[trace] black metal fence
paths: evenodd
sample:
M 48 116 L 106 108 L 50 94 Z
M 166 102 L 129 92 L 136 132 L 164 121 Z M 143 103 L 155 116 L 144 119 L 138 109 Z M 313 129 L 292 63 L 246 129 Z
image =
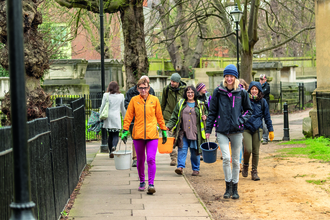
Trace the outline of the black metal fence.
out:
M 81 173 L 86 165 L 85 123 L 84 100 L 79 99 L 71 103 L 71 108 L 64 106 L 56 107 L 47 109 L 47 118 L 38 119 L 28 122 L 28 142 L 30 161 L 30 172 L 32 201 L 36 203 L 34 210 L 35 215 L 39 220 L 58 219 L 70 196 L 77 184 Z M 13 158 L 11 144 L 11 127 L 0 127 L 0 219 L 9 219 L 11 211 L 8 205 L 12 202 L 13 196 Z
M 282 113 L 283 104 L 286 102 L 288 105 L 290 109 L 297 109 L 301 110 L 305 108 L 306 107 L 312 107 L 305 105 L 310 102 L 312 106 L 312 99 L 313 101 L 312 95 L 313 91 L 317 88 L 317 86 L 316 82 L 308 82 L 302 83 L 298 82 L 292 83 L 284 82 L 280 82 L 280 96 L 278 97 L 274 97 L 274 100 L 270 102 L 275 103 L 275 109 L 276 107 L 276 103 L 277 103 L 280 104 L 279 108 Z
M 97 134 L 93 131 L 89 132 L 87 130 L 88 128 L 87 123 L 90 117 L 92 111 L 99 112 L 99 108 L 101 107 L 103 95 L 100 93 L 96 93 L 98 94 L 90 95 L 77 95 L 73 96 L 69 95 L 53 96 L 52 97 L 54 104 L 54 106 L 59 105 L 70 105 L 71 102 L 79 98 L 84 98 L 85 102 L 85 116 L 86 132 L 85 130 L 86 141 L 102 140 L 102 133 Z M 161 102 L 162 92 L 156 92 L 156 96 L 158 97 L 160 102 Z
M 318 128 L 319 136 L 321 136 L 330 137 L 330 94 L 328 93 L 324 93 L 316 92 L 317 110 L 318 124 Z

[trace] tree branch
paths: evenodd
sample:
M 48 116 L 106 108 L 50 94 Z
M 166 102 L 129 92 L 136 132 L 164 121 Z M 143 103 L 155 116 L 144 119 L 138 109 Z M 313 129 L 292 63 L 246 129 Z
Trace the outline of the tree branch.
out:
M 253 54 L 259 54 L 264 52 L 267 51 L 277 48 L 287 43 L 292 40 L 296 37 L 301 33 L 305 31 L 315 29 L 315 26 L 311 27 L 308 27 L 303 29 L 299 31 L 294 35 L 292 37 L 277 45 L 267 48 L 257 51 L 254 51 Z
M 99 1 L 97 0 L 55 0 L 58 4 L 69 9 L 74 8 L 78 8 L 85 9 L 87 10 L 95 13 L 99 13 Z M 105 2 L 104 13 L 115 13 L 119 11 L 121 7 L 125 7 L 126 6 L 125 1 L 108 0 L 108 1 Z

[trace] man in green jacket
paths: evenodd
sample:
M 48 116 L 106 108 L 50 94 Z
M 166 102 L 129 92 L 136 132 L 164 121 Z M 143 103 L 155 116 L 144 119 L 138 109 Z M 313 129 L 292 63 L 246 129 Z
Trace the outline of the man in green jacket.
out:
M 161 105 L 163 116 L 166 124 L 168 122 L 171 117 L 173 111 L 175 107 L 178 102 L 182 97 L 184 90 L 186 87 L 186 83 L 182 82 L 181 80 L 181 76 L 177 73 L 173 73 L 170 79 L 171 79 L 171 83 L 163 88 L 162 101 Z M 176 166 L 177 156 L 177 152 L 175 147 L 170 155 L 171 160 L 170 165 L 172 166 Z M 173 136 L 173 133 L 169 135 Z

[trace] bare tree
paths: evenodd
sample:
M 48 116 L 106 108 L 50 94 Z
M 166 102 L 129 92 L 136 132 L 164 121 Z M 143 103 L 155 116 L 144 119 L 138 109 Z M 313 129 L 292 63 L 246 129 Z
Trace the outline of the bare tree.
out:
M 310 21 L 308 25 L 293 29 L 292 28 L 295 24 L 290 20 L 289 20 L 284 17 L 278 17 L 274 11 L 286 10 L 285 13 L 291 16 L 296 16 L 297 11 L 293 10 L 295 3 L 297 4 L 307 12 L 313 15 L 315 9 L 305 4 L 301 4 L 301 1 L 291 0 L 292 4 L 288 6 L 287 1 L 281 0 L 274 0 L 279 4 L 269 4 L 269 1 L 263 0 L 264 1 L 257 0 L 243 1 L 237 0 L 233 1 L 209 0 L 209 3 L 216 12 L 205 10 L 204 16 L 218 19 L 222 22 L 223 28 L 222 36 L 216 35 L 206 37 L 205 35 L 200 35 L 201 38 L 207 40 L 213 40 L 227 38 L 228 45 L 236 45 L 234 34 L 232 26 L 231 18 L 228 12 L 232 9 L 234 3 L 237 3 L 239 8 L 243 13 L 242 18 L 239 24 L 240 28 L 240 37 L 239 35 L 240 43 L 241 63 L 240 67 L 241 77 L 245 79 L 248 83 L 252 81 L 252 70 L 253 54 L 261 54 L 267 51 L 276 49 L 293 41 L 303 32 L 315 29 L 313 18 L 310 16 Z M 286 33 L 282 31 L 277 31 L 267 21 L 267 25 L 271 32 L 275 33 L 271 35 L 268 31 L 268 36 L 273 36 L 273 38 L 269 40 L 269 44 L 263 44 L 258 51 L 254 51 L 256 43 L 259 41 L 259 29 L 260 18 L 259 20 L 260 11 L 264 12 L 266 16 L 272 15 L 275 20 L 281 25 L 281 30 L 286 27 Z M 274 8 L 277 7 L 281 6 L 281 9 Z M 297 30 L 294 32 L 291 30 Z
M 143 4 L 143 0 L 128 0 L 120 1 L 108 0 L 104 0 L 104 13 L 112 14 L 120 12 L 120 17 L 122 25 L 122 29 L 124 38 L 124 57 L 126 76 L 126 85 L 130 87 L 136 84 L 136 79 L 142 75 L 148 73 L 149 69 L 149 64 L 147 56 L 145 42 L 144 25 Z M 95 13 L 99 13 L 99 0 L 55 0 L 58 4 L 69 9 L 74 8 L 80 8 Z
M 153 20 L 154 23 L 152 27 L 160 23 L 162 27 L 157 33 L 151 34 L 153 38 L 158 38 L 158 44 L 164 44 L 170 57 L 172 63 L 176 71 L 180 73 L 184 77 L 188 77 L 191 70 L 199 65 L 199 61 L 203 54 L 204 50 L 204 44 L 205 40 L 198 37 L 198 33 L 201 32 L 205 34 L 207 33 L 207 23 L 206 25 L 207 18 L 203 17 L 197 24 L 196 19 L 199 19 L 200 14 L 204 11 L 199 8 L 203 8 L 204 1 L 192 1 L 176 0 L 172 1 L 168 0 L 162 0 L 153 2 L 153 7 L 157 12 L 157 21 Z

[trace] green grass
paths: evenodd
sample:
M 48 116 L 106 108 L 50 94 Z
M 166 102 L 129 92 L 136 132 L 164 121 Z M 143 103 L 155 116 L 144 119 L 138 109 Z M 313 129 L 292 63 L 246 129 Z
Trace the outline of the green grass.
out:
M 305 147 L 281 149 L 277 151 L 283 154 L 283 156 L 303 156 L 307 157 L 311 159 L 316 159 L 326 161 L 330 161 L 330 139 L 328 138 L 320 137 L 314 139 L 310 138 L 303 140 L 294 140 L 283 143 L 280 144 L 283 145 L 305 144 L 306 146 Z
M 311 183 L 317 185 L 324 185 L 326 182 L 326 180 L 306 180 L 307 183 Z

